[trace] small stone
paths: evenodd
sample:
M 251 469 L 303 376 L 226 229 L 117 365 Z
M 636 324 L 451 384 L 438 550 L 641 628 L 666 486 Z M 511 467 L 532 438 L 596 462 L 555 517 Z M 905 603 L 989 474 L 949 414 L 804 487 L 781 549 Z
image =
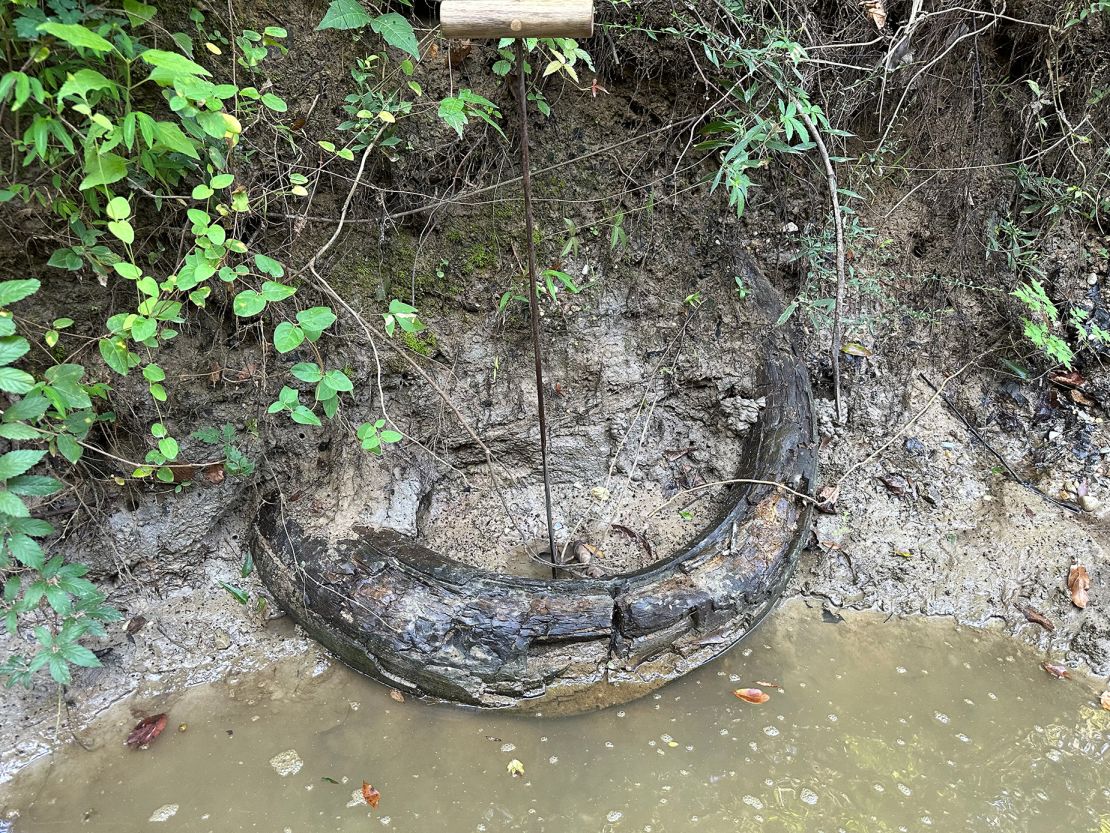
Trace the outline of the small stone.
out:
M 1087 512 L 1093 512 L 1099 507 L 1099 500 L 1095 497 L 1091 495 L 1085 495 L 1080 497 L 1078 502 L 1081 509 Z
M 1087 283 L 1091 286 L 1095 286 L 1098 282 L 1098 277 L 1096 273 L 1092 273 L 1087 275 Z
M 798 225 L 793 222 L 787 222 L 782 228 L 782 232 L 789 234 L 797 233 L 799 229 Z

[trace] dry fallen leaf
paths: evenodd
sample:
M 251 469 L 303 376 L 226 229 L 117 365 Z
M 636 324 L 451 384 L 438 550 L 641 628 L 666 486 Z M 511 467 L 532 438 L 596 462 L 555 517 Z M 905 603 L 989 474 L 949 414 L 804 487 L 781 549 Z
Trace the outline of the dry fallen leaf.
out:
M 1057 385 L 1067 388 L 1078 388 L 1083 386 L 1086 382 L 1085 378 L 1079 373 L 1075 371 L 1060 371 L 1062 372 L 1051 373 L 1049 376 L 1050 381 Z
M 875 25 L 877 29 L 881 30 L 885 26 L 887 19 L 887 14 L 883 0 L 863 0 L 859 3 L 865 13 L 872 21 Z
M 164 712 L 144 718 L 133 728 L 124 744 L 136 748 L 145 748 L 159 736 L 166 727 L 168 716 Z
M 1106 710 L 1110 710 L 1110 690 L 1109 690 L 1102 693 L 1099 701 L 1102 708 Z
M 783 688 L 781 684 L 771 681 L 766 681 L 758 680 L 755 681 L 757 685 L 769 688 L 776 688 L 781 690 Z
M 363 782 L 362 787 L 362 796 L 365 802 L 373 808 L 377 808 L 381 798 L 380 792 L 367 782 Z
M 1055 630 L 1054 623 L 1050 620 L 1041 612 L 1031 606 L 1026 606 L 1016 605 L 1028 621 L 1038 624 L 1050 632 Z
M 1070 679 L 1070 675 L 1066 667 L 1062 665 L 1046 662 L 1042 662 L 1041 667 L 1050 675 L 1058 679 Z
M 897 496 L 905 496 L 912 488 L 908 480 L 904 475 L 895 472 L 891 472 L 879 478 L 889 492 Z
M 389 693 L 390 698 L 399 703 L 405 702 L 404 695 L 399 690 L 395 689 L 391 689 Z
M 816 507 L 818 511 L 824 514 L 837 514 L 836 503 L 839 497 L 840 491 L 839 485 L 826 485 L 820 489 L 817 495 L 817 503 Z
M 1089 599 L 1090 577 L 1084 565 L 1076 564 L 1070 568 L 1067 583 L 1073 604 L 1081 610 L 1087 606 Z
M 733 691 L 734 696 L 749 703 L 756 704 L 761 704 L 767 702 L 770 698 L 770 696 L 758 688 L 744 688 L 742 689 L 737 689 Z

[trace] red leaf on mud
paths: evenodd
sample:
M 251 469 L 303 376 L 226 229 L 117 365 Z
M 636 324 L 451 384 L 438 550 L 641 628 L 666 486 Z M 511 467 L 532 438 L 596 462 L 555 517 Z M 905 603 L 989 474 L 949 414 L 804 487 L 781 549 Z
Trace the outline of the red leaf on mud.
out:
M 1087 606 L 1089 599 L 1088 591 L 1091 583 L 1089 575 L 1084 565 L 1076 564 L 1070 568 L 1067 581 L 1067 585 L 1073 604 L 1081 610 Z
M 362 796 L 365 802 L 373 808 L 377 808 L 381 798 L 380 792 L 368 783 L 363 781 L 362 788 Z
M 159 736 L 167 725 L 167 714 L 161 713 L 144 718 L 133 728 L 124 745 L 136 748 L 145 748 Z
M 1067 668 L 1062 665 L 1046 662 L 1042 662 L 1041 667 L 1050 675 L 1058 679 L 1071 679 Z
M 766 702 L 770 699 L 769 695 L 757 688 L 738 689 L 733 691 L 734 696 L 749 703 L 756 704 L 761 704 Z
M 1027 606 L 1015 605 L 1023 614 L 1027 620 L 1042 626 L 1042 627 L 1051 632 L 1055 630 L 1054 623 L 1038 610 L 1031 606 Z

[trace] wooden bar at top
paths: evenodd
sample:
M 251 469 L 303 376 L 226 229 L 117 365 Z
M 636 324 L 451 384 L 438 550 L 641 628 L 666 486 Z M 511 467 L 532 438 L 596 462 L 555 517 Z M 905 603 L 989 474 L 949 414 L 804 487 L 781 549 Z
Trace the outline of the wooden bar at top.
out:
M 447 38 L 557 37 L 586 38 L 593 34 L 593 0 L 443 0 L 440 7 L 441 32 Z

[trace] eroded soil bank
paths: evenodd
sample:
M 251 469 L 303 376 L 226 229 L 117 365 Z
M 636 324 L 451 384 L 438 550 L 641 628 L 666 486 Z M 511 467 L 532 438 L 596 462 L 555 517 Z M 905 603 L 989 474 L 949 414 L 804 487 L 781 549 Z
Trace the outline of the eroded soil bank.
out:
M 924 145 L 922 165 L 978 168 L 974 176 L 864 170 L 851 255 L 855 277 L 847 316 L 854 355 L 843 357 L 845 420 L 833 418 L 827 311 L 829 248 L 813 249 L 830 228 L 821 176 L 793 162 L 769 168 L 741 220 L 706 185 L 718 168 L 713 157 L 691 157 L 691 120 L 711 104 L 684 52 L 631 35 L 598 42 L 600 94 L 552 87 L 555 116 L 533 126 L 537 206 L 544 266 L 559 265 L 582 286 L 548 307 L 545 322 L 554 420 L 557 500 L 567 535 L 596 503 L 591 490 L 606 488 L 635 536 L 595 532 L 613 570 L 636 566 L 652 551 L 680 546 L 712 512 L 714 496 L 648 523 L 647 513 L 684 489 L 730 476 L 736 444 L 759 401 L 752 389 L 738 261 L 748 253 L 797 311 L 789 322 L 813 375 L 822 421 L 820 486 L 839 485 L 836 515 L 822 515 L 790 592 L 829 607 L 930 614 L 1010 633 L 1046 657 L 1110 675 L 1109 378 L 1095 356 L 1085 364 L 1085 399 L 1054 383 L 1020 338 L 1020 318 L 1004 299 L 1017 280 L 992 260 L 988 272 L 1004 289 L 980 292 L 987 218 L 1016 204 L 1015 185 L 1000 173 L 1022 144 L 1002 130 L 956 147 L 974 101 L 915 108 L 905 132 Z M 179 336 L 163 364 L 178 382 L 170 416 L 183 437 L 196 427 L 231 424 L 259 472 L 253 480 L 198 481 L 180 494 L 114 480 L 107 462 L 56 548 L 87 564 L 126 620 L 93 646 L 105 667 L 80 672 L 62 697 L 44 677 L 31 689 L 2 692 L 0 780 L 73 735 L 114 702 L 147 704 L 315 649 L 270 603 L 255 576 L 240 576 L 261 484 L 295 496 L 335 482 L 319 513 L 392 524 L 434 542 L 467 544 L 478 565 L 530 568 L 510 546 L 503 512 L 450 468 L 478 483 L 484 457 L 433 391 L 388 352 L 377 360 L 351 321 L 341 321 L 326 358 L 359 381 L 347 422 L 319 431 L 264 417 L 298 357 L 275 357 L 265 338 L 214 303 Z M 518 301 L 500 309 L 501 296 L 520 289 L 519 195 L 514 184 L 450 205 L 430 198 L 515 177 L 514 131 L 469 133 L 464 141 L 438 122 L 397 165 L 374 170 L 322 272 L 375 322 L 393 296 L 417 305 L 430 334 L 405 346 L 494 443 L 499 457 L 530 479 L 511 486 L 530 538 L 539 536 L 527 319 Z M 297 114 L 311 113 L 312 140 L 332 136 L 362 43 L 313 30 L 316 14 L 289 21 L 291 53 L 272 79 Z M 1091 224 L 1062 226 L 1043 264 L 1059 297 L 1105 312 L 1110 239 Z M 327 179 L 303 215 L 254 217 L 253 233 L 288 264 L 305 264 L 331 234 L 355 170 Z M 139 382 L 121 381 L 114 391 L 122 429 L 102 442 L 130 459 L 142 458 L 148 424 L 159 416 Z M 464 82 L 512 112 L 513 99 L 487 70 L 493 50 L 476 46 L 461 73 L 447 77 L 440 62 L 416 70 L 430 96 L 442 96 Z M 350 428 L 378 409 L 381 395 L 411 423 L 413 438 L 378 461 L 361 453 Z M 101 288 L 87 275 L 46 285 L 43 320 L 62 314 L 64 297 L 100 304 Z M 951 409 L 957 408 L 1018 475 L 1054 498 L 1086 499 L 1084 512 L 1068 512 L 1014 482 Z M 1015 83 L 1014 31 L 975 41 L 998 74 Z M 5 229 L 11 268 L 41 270 L 44 257 L 21 226 Z M 828 111 L 837 125 L 867 136 L 871 113 L 851 96 L 834 97 Z M 1069 599 L 1065 577 L 1076 560 L 1091 572 L 1091 603 L 1081 611 Z M 971 62 L 961 53 L 942 65 L 957 90 Z M 983 121 L 995 125 L 1012 120 L 1006 102 L 989 101 Z M 627 208 L 626 244 L 611 246 L 612 216 Z M 569 213 L 577 226 L 578 246 L 563 257 Z M 1054 622 L 1054 631 L 1026 620 L 1029 605 Z M 1001 356 L 1022 361 L 1028 379 L 995 360 Z M 936 398 L 922 376 L 944 387 L 953 407 Z M 238 604 L 222 582 L 249 593 L 249 604 Z M 182 448 L 187 459 L 210 451 L 199 444 Z M 262 3 L 239 14 L 270 15 Z

